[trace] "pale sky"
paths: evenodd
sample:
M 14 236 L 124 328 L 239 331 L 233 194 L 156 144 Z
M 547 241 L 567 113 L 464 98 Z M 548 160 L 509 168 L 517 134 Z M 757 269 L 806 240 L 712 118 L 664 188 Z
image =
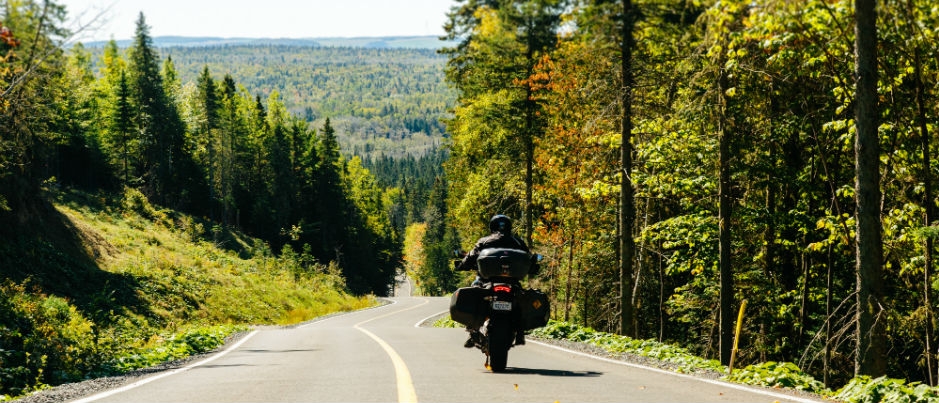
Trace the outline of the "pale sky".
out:
M 130 39 L 134 35 L 135 23 L 140 12 L 144 14 L 152 36 L 195 36 L 265 38 L 300 38 L 406 36 L 442 35 L 446 15 L 456 0 L 58 0 L 57 4 L 66 5 L 72 27 L 86 25 L 99 15 L 98 20 L 75 39 L 83 41 Z

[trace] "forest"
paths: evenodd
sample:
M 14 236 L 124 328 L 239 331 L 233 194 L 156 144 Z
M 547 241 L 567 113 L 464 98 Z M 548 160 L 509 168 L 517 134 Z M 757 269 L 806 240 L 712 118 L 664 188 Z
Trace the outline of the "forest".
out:
M 339 264 L 350 290 L 381 295 L 402 258 L 428 294 L 446 295 L 466 280 L 448 269 L 452 250 L 470 248 L 494 213 L 510 214 L 526 241 L 547 258 L 541 274 L 529 283 L 553 296 L 553 318 L 637 338 L 661 340 L 726 363 L 737 310 L 747 301 L 737 363 L 790 362 L 834 388 L 858 375 L 889 376 L 932 385 L 939 383 L 935 329 L 935 196 L 933 188 L 939 91 L 939 11 L 930 0 L 728 0 L 462 0 L 449 12 L 445 39 L 455 44 L 416 60 L 385 50 L 328 49 L 335 57 L 374 58 L 367 80 L 348 82 L 357 94 L 372 94 L 388 102 L 359 102 L 330 91 L 340 67 L 310 61 L 315 52 L 290 46 L 256 50 L 234 46 L 213 57 L 207 50 L 174 48 L 166 59 L 153 47 L 143 15 L 132 46 L 124 52 L 112 43 L 102 48 L 98 66 L 88 48 L 60 49 L 65 12 L 53 2 L 7 2 L 0 18 L 0 219 L 5 238 L 37 216 L 43 188 L 62 185 L 96 189 L 136 189 L 155 204 L 206 217 L 261 237 L 277 250 L 294 251 Z M 402 140 L 416 132 L 443 138 L 414 155 L 372 150 L 365 140 L 341 151 L 332 114 L 352 116 L 341 131 L 375 139 Z M 420 77 L 444 76 L 446 83 L 423 87 L 396 74 L 399 70 Z M 317 85 L 290 81 L 292 76 L 322 77 Z M 310 60 L 294 73 L 286 60 Z M 246 61 L 228 65 L 223 56 Z
M 412 154 L 416 157 L 433 149 L 442 147 L 441 138 L 446 130 L 441 119 L 448 117 L 448 110 L 456 96 L 446 83 L 443 70 L 446 59 L 431 49 L 401 49 L 267 45 L 179 46 L 161 48 L 162 55 L 173 61 L 182 83 L 193 83 L 206 66 L 213 72 L 226 73 L 251 93 L 266 99 L 272 92 L 278 92 L 289 113 L 298 116 L 316 126 L 321 126 L 325 117 L 330 117 L 344 152 L 368 159 L 383 155 L 402 157 Z M 183 91 L 193 91 L 184 86 Z
M 187 83 L 171 57 L 162 57 L 153 44 L 144 15 L 140 15 L 133 44 L 124 51 L 111 41 L 97 59 L 79 43 L 66 52 L 57 44 L 70 34 L 59 29 L 67 14 L 53 2 L 6 2 L 4 19 L 2 141 L 4 151 L 0 161 L 0 199 L 3 221 L 16 228 L 39 216 L 44 186 L 66 186 L 113 193 L 123 188 L 137 189 L 153 204 L 210 220 L 212 233 L 220 233 L 226 228 L 236 228 L 268 242 L 275 252 L 287 248 L 304 253 L 323 263 L 334 262 L 341 267 L 351 292 L 386 295 L 400 258 L 400 234 L 404 230 L 403 193 L 398 189 L 382 188 L 357 156 L 342 155 L 336 129 L 326 115 L 314 124 L 289 111 L 278 89 L 253 94 L 226 72 L 213 73 L 208 63 Z M 326 108 L 323 113 L 350 113 Z
M 515 217 L 518 229 L 548 259 L 542 274 L 531 283 L 554 296 L 553 317 L 605 331 L 676 344 L 726 364 L 739 307 L 747 300 L 737 363 L 790 362 L 834 388 L 858 375 L 887 376 L 936 385 L 934 252 L 936 235 L 934 187 L 937 107 L 939 10 L 931 0 L 702 1 L 698 0 L 468 0 L 459 2 L 448 15 L 447 39 L 460 42 L 445 49 L 447 79 L 460 93 L 446 128 L 452 140 L 445 168 L 448 181 L 446 215 L 460 235 L 450 238 L 465 250 L 485 231 L 487 219 L 496 212 Z

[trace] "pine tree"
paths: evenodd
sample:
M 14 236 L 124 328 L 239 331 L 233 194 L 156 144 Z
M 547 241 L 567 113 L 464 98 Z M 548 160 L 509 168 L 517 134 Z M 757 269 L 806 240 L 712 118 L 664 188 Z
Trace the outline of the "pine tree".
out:
M 340 239 L 344 229 L 344 218 L 347 214 L 342 186 L 341 177 L 342 164 L 339 145 L 336 135 L 328 117 L 325 122 L 320 135 L 318 155 L 320 160 L 317 182 L 319 186 L 317 193 L 319 197 L 318 204 L 321 252 L 330 260 L 342 262 L 342 255 Z
M 139 170 L 144 176 L 146 193 L 152 200 L 156 200 L 165 206 L 167 199 L 164 180 L 168 178 L 167 156 L 165 152 L 167 145 L 166 133 L 160 125 L 165 112 L 165 96 L 159 66 L 158 56 L 152 42 L 144 15 L 140 12 L 136 25 L 135 37 L 130 52 L 130 68 L 133 86 L 136 131 L 141 147 L 139 159 Z
M 201 108 L 199 116 L 196 140 L 205 153 L 205 159 L 203 168 L 206 172 L 206 178 L 208 182 L 211 201 L 211 216 L 224 221 L 226 217 L 218 217 L 217 206 L 224 204 L 224 168 L 229 163 L 226 157 L 230 157 L 230 154 L 223 151 L 224 135 L 219 128 L 219 116 L 220 102 L 218 98 L 218 91 L 209 69 L 206 65 L 196 82 L 198 94 L 198 104 Z
M 452 226 L 448 225 L 447 189 L 448 185 L 444 177 L 437 177 L 431 190 L 424 216 L 427 227 L 423 241 L 425 256 L 422 266 L 424 277 L 422 285 L 425 294 L 432 295 L 444 295 L 456 289 L 458 278 L 451 267 L 452 251 L 460 248 Z
M 119 77 L 116 88 L 115 104 L 112 112 L 110 130 L 111 136 L 110 140 L 113 149 L 118 151 L 119 172 L 125 185 L 130 183 L 131 170 L 133 170 L 132 157 L 135 153 L 135 139 L 133 135 L 133 113 L 131 103 L 131 95 L 129 86 L 126 75 L 123 70 L 119 72 Z

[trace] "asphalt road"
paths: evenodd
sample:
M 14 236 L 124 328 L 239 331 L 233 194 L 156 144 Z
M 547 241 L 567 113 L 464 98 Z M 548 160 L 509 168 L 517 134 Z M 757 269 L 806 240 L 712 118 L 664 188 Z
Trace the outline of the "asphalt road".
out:
M 493 374 L 484 367 L 484 356 L 478 350 L 462 348 L 466 335 L 464 330 L 420 327 L 421 322 L 448 309 L 448 298 L 410 297 L 406 286 L 390 304 L 377 308 L 340 315 L 290 328 L 267 328 L 256 330 L 225 350 L 190 366 L 154 375 L 110 391 L 83 398 L 75 402 L 465 402 L 769 402 L 801 401 L 796 398 L 755 389 L 608 361 L 532 342 L 510 350 L 507 371 Z

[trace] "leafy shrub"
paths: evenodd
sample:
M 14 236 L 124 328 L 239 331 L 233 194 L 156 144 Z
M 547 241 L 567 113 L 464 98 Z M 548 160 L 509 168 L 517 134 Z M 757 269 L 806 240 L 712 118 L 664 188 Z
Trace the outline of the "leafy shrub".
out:
M 821 394 L 830 393 L 822 382 L 805 373 L 795 364 L 786 362 L 782 363 L 772 362 L 768 362 L 760 364 L 748 366 L 740 370 L 737 370 L 722 379 L 729 381 L 744 384 L 763 386 L 787 388 L 807 391 Z
M 558 339 L 579 342 L 587 342 L 601 335 L 601 333 L 596 331 L 591 328 L 565 322 L 555 321 L 551 320 L 547 326 L 534 330 L 531 334 L 550 339 Z
M 205 228 L 204 224 L 198 222 L 190 216 L 182 215 L 178 219 L 177 226 L 185 235 L 190 241 L 195 242 L 199 241 L 205 235 Z M 213 233 L 217 233 L 215 229 L 213 226 Z
M 676 372 L 694 372 L 700 370 L 723 371 L 727 370 L 718 361 L 701 358 L 690 353 L 685 349 L 651 340 L 634 339 L 627 337 L 596 331 L 591 328 L 569 323 L 556 321 L 550 321 L 547 326 L 535 330 L 531 333 L 536 336 L 551 339 L 558 339 L 591 344 L 613 353 L 628 353 L 648 357 L 676 364 Z
M 216 326 L 218 327 L 196 329 L 169 337 L 155 347 L 145 348 L 138 351 L 118 358 L 109 363 L 110 368 L 116 372 L 123 372 L 146 367 L 210 351 L 222 345 L 227 335 L 244 328 L 229 326 Z
M 59 297 L 27 292 L 26 286 L 8 281 L 0 286 L 0 393 L 20 394 L 42 388 L 46 385 L 76 379 L 84 372 L 90 370 L 97 362 L 92 334 L 92 323 L 81 315 L 67 300 Z
M 848 403 L 875 403 L 879 402 L 890 403 L 939 402 L 939 388 L 931 387 L 916 382 L 908 384 L 903 380 L 884 377 L 873 379 L 865 376 L 855 378 L 835 394 L 832 398 Z
M 166 213 L 155 208 L 143 193 L 136 189 L 129 187 L 125 188 L 122 206 L 124 211 L 130 213 L 135 213 L 149 220 L 160 223 L 166 223 L 168 220 Z
M 894 379 L 884 377 L 873 379 L 869 377 L 857 377 L 833 395 L 822 383 L 799 369 L 795 364 L 787 363 L 768 362 L 763 364 L 751 365 L 723 378 L 728 381 L 753 385 L 795 389 L 820 394 L 845 403 L 939 403 L 939 387 L 932 387 L 915 382 L 907 384 L 904 380 Z M 719 362 L 694 356 L 683 349 L 650 340 L 641 340 L 595 331 L 589 328 L 563 322 L 551 321 L 547 326 L 533 331 L 533 335 L 544 338 L 583 342 L 601 347 L 610 352 L 622 352 L 640 355 L 678 364 L 677 372 L 685 372 L 699 370 L 708 370 L 726 372 L 726 367 L 721 366 Z

